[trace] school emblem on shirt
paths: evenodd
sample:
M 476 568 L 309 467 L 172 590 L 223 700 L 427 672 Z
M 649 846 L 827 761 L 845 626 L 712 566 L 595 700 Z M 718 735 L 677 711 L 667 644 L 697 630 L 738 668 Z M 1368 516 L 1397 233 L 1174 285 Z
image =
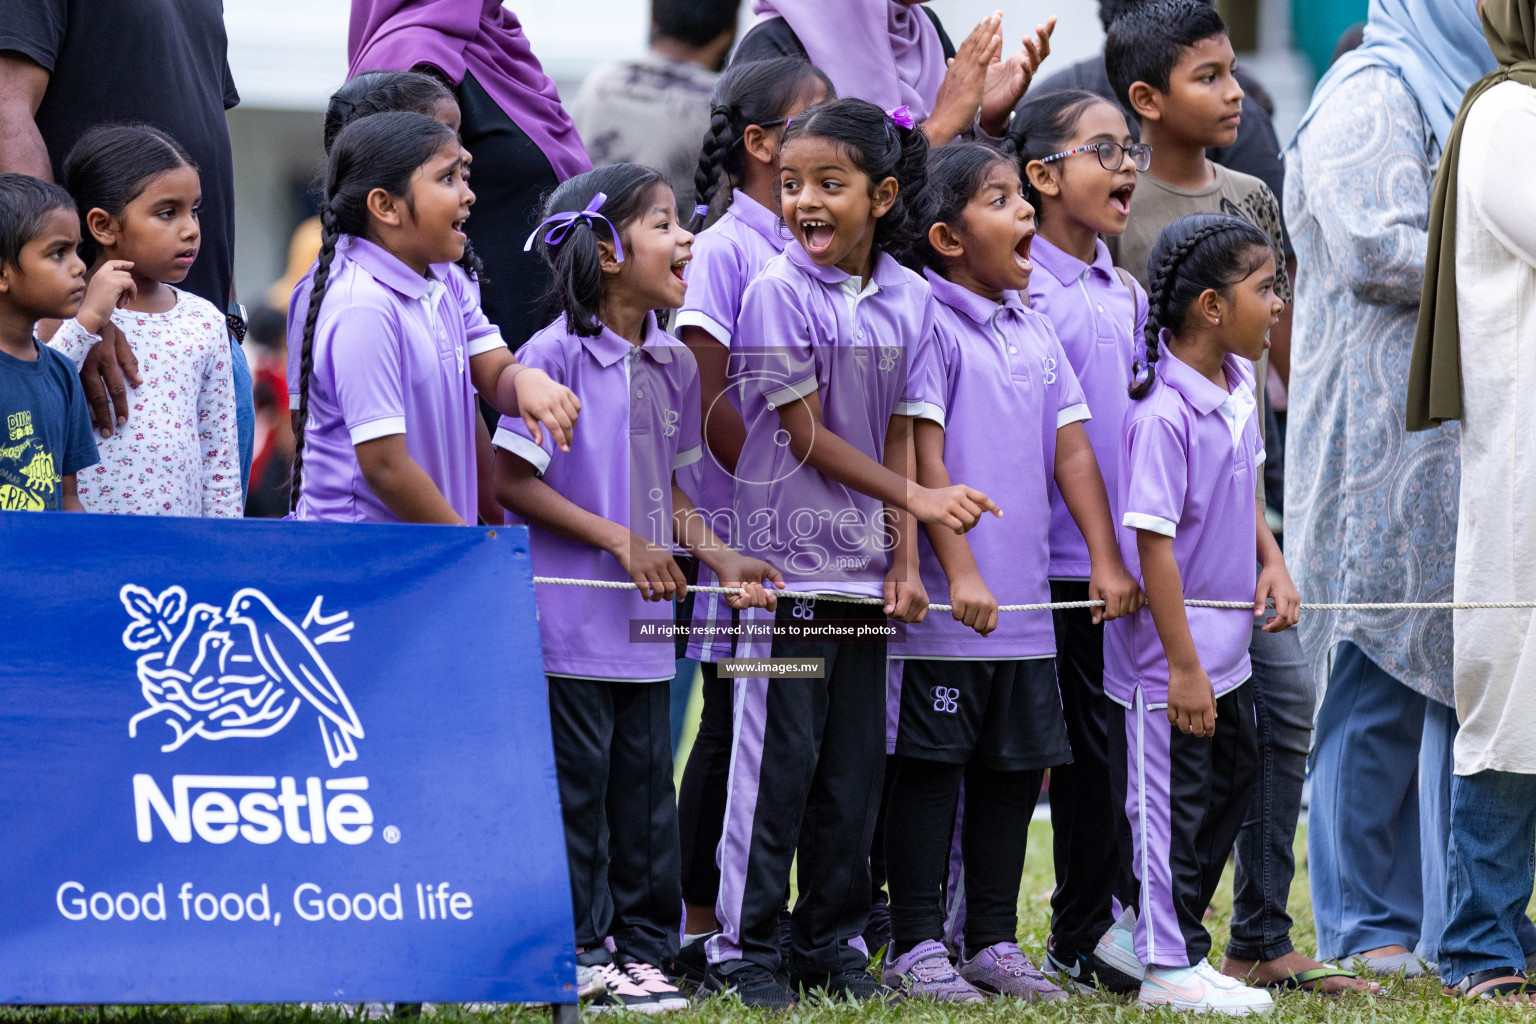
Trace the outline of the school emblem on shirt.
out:
M 678 431 L 678 424 L 680 416 L 679 411 L 669 409 L 663 411 L 662 415 L 663 419 L 663 433 L 664 437 L 670 438 L 676 435 Z
M 880 346 L 879 370 L 888 372 L 896 370 L 901 354 L 901 348 L 897 346 Z
M 358 758 L 355 742 L 365 734 L 348 698 L 319 651 L 320 645 L 348 641 L 354 625 L 346 611 L 325 615 L 319 595 L 298 624 L 257 588 L 239 588 L 223 607 L 201 602 L 189 605 L 185 589 L 174 585 L 157 594 L 131 583 L 120 589 L 120 599 L 130 619 L 121 637 L 128 651 L 141 652 L 136 662 L 137 676 L 147 707 L 129 719 L 129 736 L 136 737 L 142 722 L 158 718 L 172 733 L 160 750 L 173 752 L 195 737 L 211 740 L 269 737 L 286 727 L 306 703 L 316 712 L 323 748 L 332 769 Z
M 932 688 L 933 704 L 934 711 L 952 714 L 957 713 L 959 692 L 957 688 L 937 685 Z
M 1047 386 L 1052 385 L 1056 382 L 1056 371 L 1057 363 L 1053 356 L 1047 355 L 1042 357 L 1043 377 L 1043 381 Z

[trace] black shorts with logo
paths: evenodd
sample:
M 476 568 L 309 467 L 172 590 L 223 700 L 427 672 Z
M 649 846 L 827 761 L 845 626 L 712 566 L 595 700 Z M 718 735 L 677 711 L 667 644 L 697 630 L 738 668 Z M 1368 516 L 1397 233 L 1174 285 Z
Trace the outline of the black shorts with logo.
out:
M 968 763 L 974 758 L 986 767 L 1001 771 L 1040 770 L 1072 761 L 1052 657 L 1019 660 L 958 660 L 906 659 L 904 663 L 895 753 L 900 756 L 946 763 Z

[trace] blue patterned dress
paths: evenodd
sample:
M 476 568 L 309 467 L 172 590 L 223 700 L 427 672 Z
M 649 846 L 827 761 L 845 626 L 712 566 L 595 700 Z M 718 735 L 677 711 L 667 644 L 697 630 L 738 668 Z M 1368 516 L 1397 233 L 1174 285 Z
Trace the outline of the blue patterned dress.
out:
M 1287 155 L 1284 210 L 1297 256 L 1285 482 L 1286 561 L 1305 602 L 1447 601 L 1452 595 L 1459 481 L 1458 430 L 1454 423 L 1423 433 L 1407 433 L 1404 424 L 1407 376 L 1417 320 L 1426 248 L 1429 199 L 1440 152 L 1414 97 L 1394 73 L 1369 66 L 1346 80 L 1299 134 Z M 1452 705 L 1452 616 L 1444 612 L 1307 612 L 1300 619 L 1300 636 L 1321 687 L 1327 678 L 1326 656 L 1339 641 L 1350 641 L 1405 686 L 1444 705 Z

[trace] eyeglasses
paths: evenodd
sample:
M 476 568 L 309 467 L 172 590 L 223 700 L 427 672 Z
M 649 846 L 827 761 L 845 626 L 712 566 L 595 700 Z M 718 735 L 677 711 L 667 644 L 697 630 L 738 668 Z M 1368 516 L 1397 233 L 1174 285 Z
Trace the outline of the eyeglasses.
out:
M 1148 143 L 1138 143 L 1128 146 L 1111 141 L 1104 141 L 1087 145 L 1042 158 L 1041 163 L 1047 163 L 1090 151 L 1096 151 L 1101 165 L 1105 170 L 1114 171 L 1121 169 L 1126 154 L 1130 156 L 1133 165 L 1138 172 L 1145 172 L 1149 168 L 1152 148 Z

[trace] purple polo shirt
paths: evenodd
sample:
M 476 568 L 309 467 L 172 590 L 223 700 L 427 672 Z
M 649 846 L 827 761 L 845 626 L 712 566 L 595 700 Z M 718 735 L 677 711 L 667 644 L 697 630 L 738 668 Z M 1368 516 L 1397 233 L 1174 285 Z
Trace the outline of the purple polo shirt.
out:
M 470 278 L 463 268 L 455 263 L 433 265 L 432 271 L 443 283 L 462 311 L 466 334 L 472 354 L 477 354 L 495 347 L 488 338 L 505 345 L 497 325 L 490 322 L 481 308 L 479 283 Z M 315 264 L 299 281 L 291 294 L 287 317 L 287 384 L 290 410 L 295 411 L 299 408 L 299 383 L 303 326 L 312 289 Z M 338 243 L 338 254 L 350 246 L 353 237 L 343 235 Z
M 534 444 L 521 418 L 502 417 L 493 443 L 530 463 L 549 486 L 577 505 L 658 544 L 674 547 L 671 486 L 674 472 L 701 458 L 698 376 L 695 360 L 685 346 L 658 328 L 653 313 L 647 317 L 645 343 L 637 347 L 606 328 L 594 338 L 569 333 L 563 317 L 533 336 L 519 351 L 519 360 L 572 389 L 583 404 L 569 453 L 559 451 L 547 429 L 540 444 Z M 644 602 L 637 590 L 540 585 L 536 592 L 546 674 L 649 683 L 673 678 L 675 672 L 674 647 L 668 632 L 655 637 L 665 642 L 631 642 L 631 620 L 671 626 L 673 604 Z M 534 575 L 631 582 L 613 555 L 529 524 Z
M 1222 390 L 1163 348 L 1157 366 L 1157 381 L 1145 399 L 1133 402 L 1124 424 L 1119 464 L 1120 550 L 1128 570 L 1142 582 L 1136 531 L 1147 530 L 1171 537 L 1186 599 L 1253 601 L 1256 582 L 1256 478 L 1265 455 L 1258 426 L 1252 369 L 1246 361 L 1228 354 L 1223 365 L 1231 391 Z M 1139 687 L 1148 707 L 1166 706 L 1168 675 L 1166 656 L 1148 608 L 1105 624 L 1105 692 L 1129 708 Z M 1251 610 L 1185 607 L 1198 656 L 1218 696 L 1243 683 L 1251 673 L 1248 651 L 1253 629 Z
M 1025 305 L 1017 292 L 1007 292 L 999 304 L 929 271 L 925 272 L 936 301 L 936 329 L 931 341 L 919 346 L 913 362 L 914 392 L 922 401 L 914 415 L 936 422 L 945 429 L 944 462 L 952 480 L 984 491 L 1006 512 L 1002 518 L 987 516 L 966 535 L 982 577 L 1000 604 L 1049 602 L 1050 506 L 1047 489 L 1054 477 L 1056 435 L 1061 426 L 1089 419 L 1089 406 L 1049 320 Z M 907 627 L 905 643 L 892 648 L 893 658 L 1019 659 L 1055 655 L 1054 622 L 1050 611 L 1000 614 L 997 630 L 985 638 L 944 612 Z M 922 579 L 931 600 L 947 601 L 948 583 L 924 529 L 919 534 Z M 1006 424 L 1007 444 L 998 444 L 1000 424 Z
M 1030 279 L 1031 306 L 1048 316 L 1083 389 L 1093 418 L 1085 427 L 1104 479 L 1113 517 L 1117 516 L 1119 431 L 1131 402 L 1128 392 L 1135 355 L 1142 350 L 1147 308 L 1146 294 L 1132 278 L 1128 288 L 1114 268 L 1104 241 L 1096 240 L 1096 256 L 1091 266 L 1068 254 L 1038 235 L 1030 251 L 1036 268 Z M 1053 481 L 1049 482 L 1051 507 L 1051 578 L 1088 578 L 1091 566 L 1086 543 Z
M 909 395 L 908 352 L 933 331 L 934 308 L 927 281 L 878 251 L 871 278 L 866 286 L 837 268 L 817 266 L 795 240 L 748 287 L 731 347 L 747 436 L 737 469 L 735 508 L 743 549 L 779 568 L 790 592 L 880 596 L 893 545 L 882 504 L 797 461 L 788 444 L 777 413 L 779 405 L 819 392 L 824 427 L 877 462 L 881 461 L 891 416 L 912 414 L 915 402 Z
M 344 236 L 338 246 L 315 331 L 302 490 L 296 517 L 302 520 L 353 522 L 400 522 L 364 481 L 353 446 L 381 437 L 404 433 L 410 457 L 426 472 L 453 509 L 468 523 L 476 522 L 475 395 L 468 368 L 471 356 L 502 343 L 498 330 L 482 317 L 471 327 L 463 311 L 465 298 L 454 277 L 438 264 L 422 277 L 384 249 L 362 238 Z
M 781 253 L 790 236 L 776 215 L 739 189 L 733 192 L 732 205 L 716 223 L 695 237 L 692 260 L 685 271 L 688 287 L 685 302 L 674 320 L 674 331 L 686 326 L 697 327 L 722 344 L 729 347 L 736 329 L 745 288 L 770 260 Z M 734 479 L 706 447 L 702 458 L 678 473 L 678 482 L 708 517 L 717 534 L 731 544 Z M 692 625 L 700 638 L 711 625 L 718 639 L 690 641 L 687 656 L 709 662 L 732 655 L 732 641 L 724 630 L 732 622 L 732 614 L 722 595 L 700 594 L 694 598 Z M 700 584 L 717 584 L 713 573 L 701 564 L 698 575 Z M 729 400 L 735 404 L 734 389 Z

